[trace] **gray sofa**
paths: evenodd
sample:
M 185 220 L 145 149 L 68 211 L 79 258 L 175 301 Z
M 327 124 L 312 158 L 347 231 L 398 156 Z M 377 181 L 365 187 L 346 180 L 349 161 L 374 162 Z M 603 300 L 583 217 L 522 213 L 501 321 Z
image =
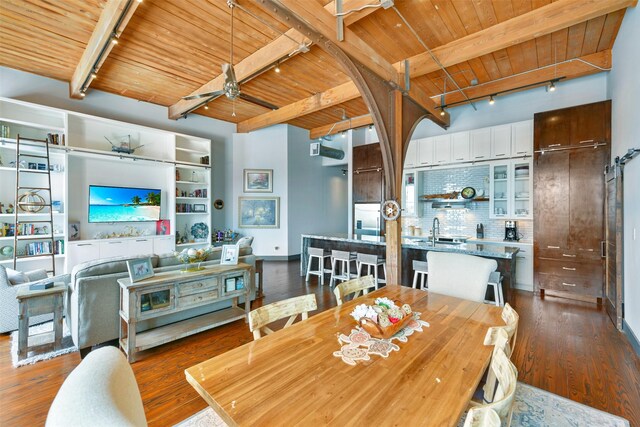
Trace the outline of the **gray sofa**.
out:
M 150 258 L 155 272 L 178 270 L 183 266 L 172 253 L 160 255 L 148 255 L 132 257 L 119 257 L 96 260 L 77 265 L 72 270 L 69 289 L 67 294 L 66 317 L 74 343 L 80 350 L 82 354 L 86 354 L 92 346 L 119 338 L 119 287 L 117 279 L 129 277 L 126 261 L 137 258 Z M 228 307 L 232 303 L 228 300 L 138 323 L 137 331 L 148 329 Z M 241 247 L 239 261 L 250 265 L 255 268 L 255 258 L 250 247 Z M 202 264 L 202 266 L 220 264 L 221 248 L 216 248 Z

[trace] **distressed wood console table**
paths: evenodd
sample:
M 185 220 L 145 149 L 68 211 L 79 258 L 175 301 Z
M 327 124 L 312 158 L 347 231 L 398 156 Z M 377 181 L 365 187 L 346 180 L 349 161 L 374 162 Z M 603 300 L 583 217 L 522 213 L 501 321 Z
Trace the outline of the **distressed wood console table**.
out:
M 118 280 L 120 287 L 120 346 L 126 354 L 129 362 L 134 362 L 138 352 L 243 318 L 247 318 L 250 308 L 250 295 L 252 288 L 252 268 L 249 264 L 240 263 L 236 265 L 221 265 L 211 266 L 196 272 L 183 273 L 179 271 L 164 272 L 147 279 L 134 283 L 128 278 Z M 197 307 L 225 300 L 232 300 L 231 307 L 165 325 L 136 333 L 137 322 L 169 315 Z M 244 309 L 238 307 L 238 300 L 243 295 L 245 299 Z

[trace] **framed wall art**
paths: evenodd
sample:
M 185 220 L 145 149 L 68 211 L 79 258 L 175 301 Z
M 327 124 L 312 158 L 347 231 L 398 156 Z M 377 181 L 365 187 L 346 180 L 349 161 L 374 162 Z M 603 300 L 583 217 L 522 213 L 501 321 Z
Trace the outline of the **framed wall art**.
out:
M 244 192 L 273 192 L 273 169 L 244 169 Z
M 279 197 L 239 197 L 239 227 L 244 228 L 279 228 Z

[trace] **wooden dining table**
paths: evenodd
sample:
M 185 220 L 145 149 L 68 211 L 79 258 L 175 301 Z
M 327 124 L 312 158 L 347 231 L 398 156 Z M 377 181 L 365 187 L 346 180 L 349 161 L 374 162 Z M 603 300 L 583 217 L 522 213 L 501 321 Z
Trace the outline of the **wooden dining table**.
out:
M 229 426 L 300 425 L 395 425 L 454 426 L 464 412 L 490 361 L 492 347 L 482 344 L 488 327 L 502 325 L 501 308 L 401 286 L 389 285 L 381 289 L 310 317 L 303 321 L 191 367 L 185 371 L 187 380 Z M 385 297 L 408 304 L 429 325 L 409 336 L 407 342 L 392 341 L 401 348 L 385 357 L 372 354 L 370 360 L 359 360 L 352 366 L 332 354 L 341 348 L 339 334 L 347 335 L 357 326 L 350 314 L 357 304 L 373 304 L 376 297 Z

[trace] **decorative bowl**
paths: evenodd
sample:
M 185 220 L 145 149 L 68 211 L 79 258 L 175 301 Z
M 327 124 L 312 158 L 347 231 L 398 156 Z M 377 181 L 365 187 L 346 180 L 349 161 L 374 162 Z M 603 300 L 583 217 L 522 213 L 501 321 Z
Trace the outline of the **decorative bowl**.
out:
M 382 327 L 378 324 L 372 320 L 368 318 L 361 318 L 359 322 L 361 327 L 370 335 L 373 337 L 381 339 L 388 339 L 397 333 L 403 328 L 407 326 L 413 319 L 413 315 L 409 314 L 402 319 L 396 323 L 386 327 Z

